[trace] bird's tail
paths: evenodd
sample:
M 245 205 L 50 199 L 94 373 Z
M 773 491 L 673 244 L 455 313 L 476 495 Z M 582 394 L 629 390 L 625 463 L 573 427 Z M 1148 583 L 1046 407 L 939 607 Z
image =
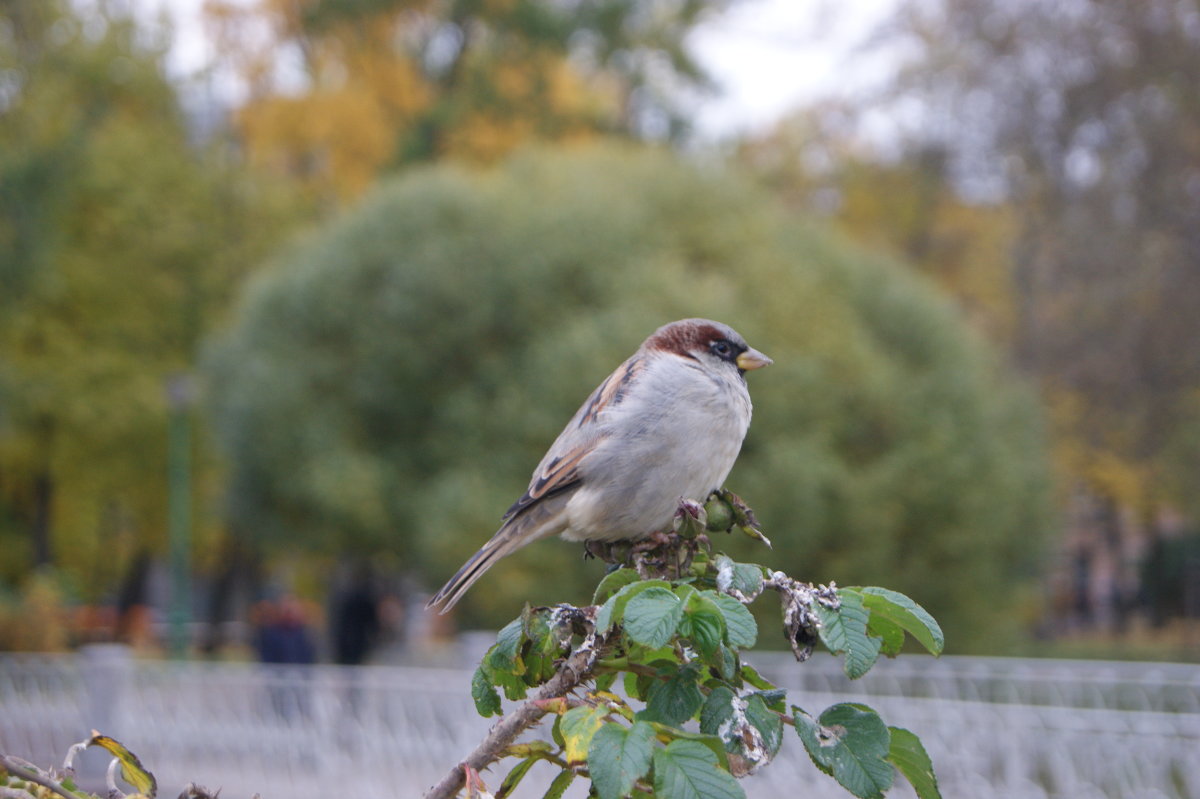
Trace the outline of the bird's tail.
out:
M 547 507 L 547 502 L 541 502 L 508 520 L 481 549 L 474 554 L 427 603 L 426 609 L 438 608 L 440 615 L 448 612 L 480 577 L 500 559 L 533 541 L 561 532 L 563 525 L 558 522 L 560 508 Z

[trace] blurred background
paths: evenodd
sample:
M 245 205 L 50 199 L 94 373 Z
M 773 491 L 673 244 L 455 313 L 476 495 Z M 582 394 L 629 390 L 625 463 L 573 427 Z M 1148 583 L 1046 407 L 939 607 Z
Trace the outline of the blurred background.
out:
M 274 740 L 281 754 L 360 774 L 408 745 L 412 764 L 380 776 L 378 786 L 457 760 L 477 731 L 467 691 L 471 658 L 524 603 L 587 602 L 601 573 L 575 546 L 547 541 L 501 562 L 448 617 L 429 616 L 423 602 L 492 533 L 541 455 L 586 394 L 661 323 L 686 316 L 711 316 L 733 325 L 776 364 L 750 377 L 756 419 L 728 485 L 756 509 L 773 551 L 749 541 L 717 540 L 732 555 L 815 581 L 880 585 L 914 596 L 943 623 L 952 657 L 852 689 L 885 696 L 942 734 L 949 753 L 982 725 L 1016 723 L 1046 735 L 1040 750 L 1020 748 L 950 776 L 970 796 L 1200 796 L 1200 3 L 1195 0 L 5 0 L 0 4 L 0 749 L 49 762 L 102 721 L 169 774 L 304 796 L 274 771 L 237 781 L 226 750 L 196 761 L 201 717 L 228 725 L 245 710 L 230 752 Z M 442 709 L 465 698 L 460 727 L 429 735 L 430 717 L 404 716 L 443 687 Z M 328 740 L 358 730 L 359 749 L 322 753 Z M 137 728 L 155 715 L 162 726 L 140 747 Z M 355 708 L 392 708 L 372 722 Z

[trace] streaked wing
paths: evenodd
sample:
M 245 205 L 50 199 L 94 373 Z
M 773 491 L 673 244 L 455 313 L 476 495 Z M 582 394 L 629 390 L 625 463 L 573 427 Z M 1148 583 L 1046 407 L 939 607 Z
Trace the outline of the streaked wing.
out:
M 607 436 L 597 422 L 604 411 L 620 404 L 632 384 L 645 367 L 645 360 L 636 353 L 605 379 L 583 404 L 553 444 L 535 471 L 525 494 L 507 510 L 503 518 L 507 520 L 543 499 L 572 488 L 580 482 L 579 466 Z

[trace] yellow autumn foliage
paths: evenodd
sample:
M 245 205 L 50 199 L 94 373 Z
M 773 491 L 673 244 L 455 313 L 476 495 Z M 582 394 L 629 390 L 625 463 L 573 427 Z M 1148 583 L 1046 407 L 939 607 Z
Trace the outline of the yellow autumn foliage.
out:
M 416 3 L 394 11 L 361 14 L 316 25 L 308 24 L 308 15 L 320 9 L 316 3 L 287 0 L 261 0 L 252 6 L 212 0 L 205 7 L 211 34 L 225 63 L 245 84 L 247 99 L 234 119 L 250 161 L 296 178 L 317 199 L 341 203 L 360 195 L 380 173 L 410 157 L 450 157 L 490 164 L 531 139 L 577 140 L 606 127 L 605 121 L 620 116 L 619 91 L 599 73 L 585 78 L 558 49 L 513 34 L 505 17 L 518 13 L 512 0 L 491 0 L 476 10 L 483 20 L 498 20 L 495 31 L 475 24 L 452 66 L 432 68 L 427 61 L 431 31 L 444 22 L 428 4 Z

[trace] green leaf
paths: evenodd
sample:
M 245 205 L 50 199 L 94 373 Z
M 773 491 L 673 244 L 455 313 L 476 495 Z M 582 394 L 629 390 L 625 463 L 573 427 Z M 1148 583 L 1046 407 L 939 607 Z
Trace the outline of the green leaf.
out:
M 520 648 L 524 640 L 524 623 L 521 618 L 517 618 L 500 630 L 497 636 L 497 642 L 489 651 L 487 655 L 487 662 L 493 671 L 507 671 L 518 675 L 524 673 L 524 667 L 520 660 L 519 655 Z
M 717 759 L 718 766 L 725 771 L 730 771 L 728 756 L 724 743 L 718 736 L 701 733 L 693 733 L 680 728 L 667 725 L 654 721 L 651 724 L 660 739 L 666 737 L 672 740 L 686 740 L 693 741 L 708 748 Z
M 638 718 L 650 721 L 657 721 L 677 727 L 689 719 L 700 709 L 704 702 L 704 697 L 697 684 L 700 668 L 699 664 L 693 663 L 685 666 L 665 681 L 653 683 L 647 693 L 645 709 L 638 714 Z
M 646 692 L 649 687 L 649 683 L 643 683 L 641 679 L 642 676 L 634 672 L 624 672 L 623 684 L 626 695 L 633 699 L 644 701 Z
M 561 799 L 567 789 L 574 780 L 576 776 L 575 772 L 569 769 L 561 772 L 552 782 L 546 793 L 544 794 L 543 799 Z
M 758 694 L 752 694 L 745 698 L 746 704 L 745 715 L 750 724 L 756 728 L 761 735 L 769 753 L 773 757 L 779 750 L 782 743 L 783 723 L 782 718 L 776 713 L 769 709 L 763 697 Z
M 734 713 L 733 703 L 736 694 L 729 688 L 725 686 L 717 686 L 709 694 L 703 706 L 700 717 L 700 729 L 703 733 L 720 736 L 721 727 L 731 719 Z
M 756 669 L 749 664 L 743 663 L 740 670 L 742 679 L 754 687 L 763 690 L 775 690 L 776 686 L 768 680 L 764 678 L 758 673 Z
M 891 733 L 875 711 L 860 705 L 844 703 L 830 707 L 816 720 L 800 708 L 793 707 L 796 730 L 814 763 L 831 775 L 845 788 L 860 799 L 879 799 L 892 783 L 895 773 L 888 759 Z
M 874 587 L 867 587 L 860 589 L 864 605 L 873 615 L 877 614 L 898 625 L 910 634 L 930 652 L 938 656 L 944 649 L 944 635 L 938 623 L 925 609 L 904 594 L 884 588 Z
M 500 787 L 495 795 L 496 799 L 503 799 L 511 794 L 516 788 L 532 766 L 539 758 L 535 757 L 531 757 L 523 760 L 514 767 L 505 777 Z
M 889 657 L 895 657 L 901 652 L 905 638 L 905 632 L 899 625 L 892 622 L 877 613 L 870 613 L 868 625 L 868 634 L 881 639 L 881 653 Z
M 577 765 L 586 761 L 592 738 L 604 723 L 605 717 L 609 712 L 607 708 L 582 705 L 571 709 L 562 715 L 559 725 L 567 762 L 571 765 Z
M 882 644 L 881 640 L 870 636 L 867 629 L 868 613 L 864 607 L 862 594 L 850 589 L 839 589 L 840 608 L 833 610 L 815 602 L 813 606 L 821 623 L 819 634 L 826 647 L 834 654 L 845 654 L 844 671 L 849 678 L 855 679 L 865 674 L 877 660 Z
M 606 601 L 597 614 L 596 627 L 597 632 L 606 632 L 614 624 L 622 621 L 627 603 L 641 592 L 650 588 L 661 588 L 670 591 L 671 584 L 663 580 L 647 580 L 628 584 L 620 589 Z
M 725 636 L 726 626 L 722 609 L 712 600 L 717 596 L 706 591 L 707 596 L 696 593 L 689 598 L 685 606 L 684 618 L 689 628 L 687 635 L 700 653 L 707 659 L 713 656 Z
M 597 586 L 593 596 L 593 604 L 600 604 L 608 599 L 622 588 L 639 580 L 638 572 L 631 568 L 621 567 L 606 574 Z
M 653 754 L 655 799 L 746 799 L 743 790 L 731 774 L 719 768 L 717 756 L 701 743 L 688 740 L 675 740 L 663 749 L 656 750 Z
M 494 715 L 499 715 L 501 711 L 501 701 L 499 695 L 491 683 L 483 666 L 479 666 L 473 675 L 471 683 L 471 693 L 478 713 L 485 718 Z
M 653 752 L 654 728 L 649 724 L 635 721 L 629 728 L 610 722 L 603 725 L 594 735 L 588 751 L 588 768 L 593 785 L 601 799 L 620 799 L 631 792 L 635 783 L 649 771 Z
M 781 712 L 784 712 L 784 701 L 786 697 L 786 689 L 780 688 L 756 691 L 755 694 L 761 697 L 765 705 L 773 709 L 777 709 Z
M 756 621 L 746 606 L 736 599 L 730 596 L 722 594 L 717 594 L 712 598 L 724 617 L 726 632 L 726 640 L 729 645 L 736 649 L 752 648 L 756 642 L 758 630 Z
M 733 650 L 726 646 L 720 646 L 714 656 L 710 661 L 718 670 L 721 679 L 732 682 L 737 681 L 739 670 L 738 656 Z
M 657 647 L 666 644 L 675 633 L 683 614 L 683 605 L 675 594 L 664 588 L 650 587 L 643 590 L 630 599 L 625 609 L 623 622 L 626 633 L 632 640 L 650 647 Z
M 942 799 L 930 757 L 915 734 L 906 729 L 895 727 L 889 727 L 891 736 L 889 751 L 887 758 L 908 780 L 915 790 L 919 799 Z
M 529 686 L 525 682 L 523 677 L 508 671 L 489 670 L 488 675 L 494 685 L 502 689 L 506 700 L 517 701 L 525 698 Z

